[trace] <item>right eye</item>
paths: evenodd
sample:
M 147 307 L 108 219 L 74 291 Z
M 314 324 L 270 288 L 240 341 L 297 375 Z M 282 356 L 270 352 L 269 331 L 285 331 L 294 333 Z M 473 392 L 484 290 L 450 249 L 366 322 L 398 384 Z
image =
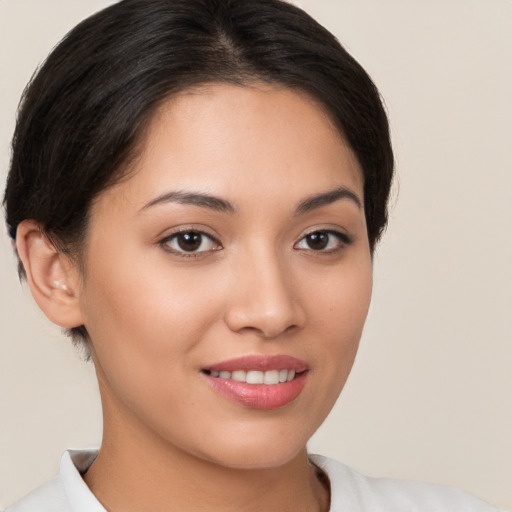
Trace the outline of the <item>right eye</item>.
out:
M 195 254 L 200 253 L 220 250 L 222 247 L 219 242 L 209 235 L 203 232 L 194 230 L 187 230 L 174 233 L 161 241 L 160 243 L 165 249 L 173 252 L 191 256 Z

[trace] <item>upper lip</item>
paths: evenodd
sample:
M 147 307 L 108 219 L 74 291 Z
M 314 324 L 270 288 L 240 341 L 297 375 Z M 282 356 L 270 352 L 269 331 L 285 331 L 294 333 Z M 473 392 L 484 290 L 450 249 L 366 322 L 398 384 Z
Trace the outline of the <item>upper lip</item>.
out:
M 307 370 L 308 366 L 306 362 L 297 358 L 287 355 L 264 356 L 258 355 L 248 355 L 216 363 L 203 368 L 204 371 L 228 371 L 232 372 L 238 370 L 251 371 L 249 370 L 263 371 L 289 369 L 298 373 Z

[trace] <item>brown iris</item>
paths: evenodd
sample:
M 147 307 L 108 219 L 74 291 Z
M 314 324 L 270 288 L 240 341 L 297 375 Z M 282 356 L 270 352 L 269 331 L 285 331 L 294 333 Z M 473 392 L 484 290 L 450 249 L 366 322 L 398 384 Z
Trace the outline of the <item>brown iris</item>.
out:
M 322 250 L 326 248 L 329 242 L 329 233 L 321 231 L 317 231 L 306 236 L 306 241 L 308 246 L 313 250 Z
M 191 231 L 189 232 L 183 232 L 176 235 L 177 243 L 180 248 L 184 251 L 191 252 L 195 251 L 201 246 L 202 242 L 202 234 L 198 232 Z

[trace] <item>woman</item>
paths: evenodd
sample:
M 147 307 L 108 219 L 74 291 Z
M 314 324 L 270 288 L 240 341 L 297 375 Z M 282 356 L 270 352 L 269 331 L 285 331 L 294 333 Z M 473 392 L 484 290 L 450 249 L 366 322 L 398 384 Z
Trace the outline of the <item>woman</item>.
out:
M 99 453 L 66 453 L 58 476 L 11 510 L 249 510 L 258 508 L 305 510 L 496 510 L 461 491 L 394 481 L 374 482 L 329 459 L 308 456 L 305 444 L 332 408 L 351 370 L 370 300 L 373 250 L 386 223 L 386 210 L 393 165 L 386 117 L 372 81 L 331 35 L 296 8 L 276 1 L 202 1 L 126 0 L 84 21 L 55 49 L 26 92 L 17 127 L 5 203 L 10 234 L 16 241 L 21 271 L 42 311 L 92 354 L 102 398 L 105 436 Z

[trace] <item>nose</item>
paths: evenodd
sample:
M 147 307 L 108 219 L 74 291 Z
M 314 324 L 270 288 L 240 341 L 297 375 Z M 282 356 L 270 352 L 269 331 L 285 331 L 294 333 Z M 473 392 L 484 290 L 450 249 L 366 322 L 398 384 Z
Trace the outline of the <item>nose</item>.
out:
M 252 332 L 261 337 L 270 339 L 275 338 L 284 333 L 302 328 L 305 321 L 305 313 L 297 292 L 297 284 L 294 280 L 292 271 L 274 254 L 254 256 L 243 264 L 237 265 L 236 279 L 232 288 L 233 292 L 230 296 L 230 302 L 225 313 L 225 322 L 232 331 L 240 333 L 247 332 Z

